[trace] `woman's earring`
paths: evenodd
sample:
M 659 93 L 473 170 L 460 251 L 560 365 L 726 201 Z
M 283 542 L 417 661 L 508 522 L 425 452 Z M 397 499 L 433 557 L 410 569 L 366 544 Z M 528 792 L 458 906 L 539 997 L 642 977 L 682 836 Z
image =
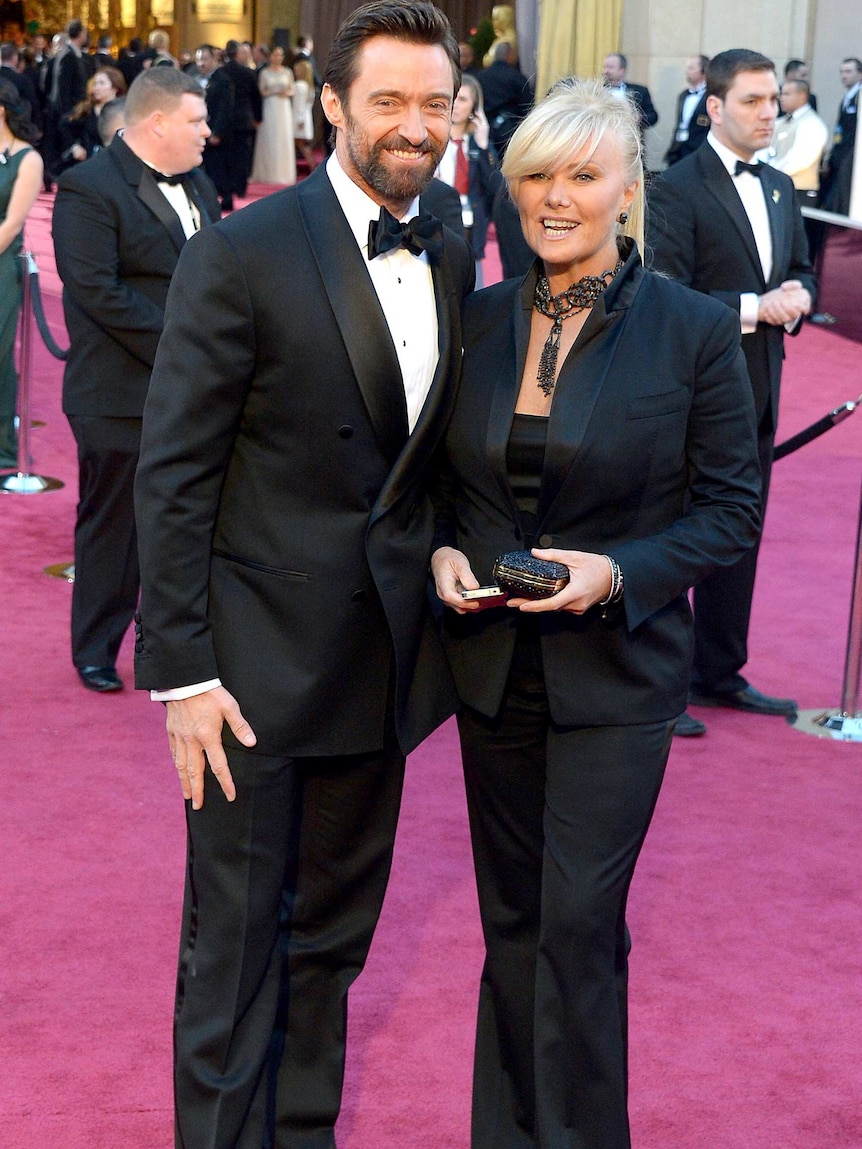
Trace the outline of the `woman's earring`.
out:
M 617 222 L 623 225 L 627 222 L 629 217 L 627 211 L 622 211 L 617 218 Z

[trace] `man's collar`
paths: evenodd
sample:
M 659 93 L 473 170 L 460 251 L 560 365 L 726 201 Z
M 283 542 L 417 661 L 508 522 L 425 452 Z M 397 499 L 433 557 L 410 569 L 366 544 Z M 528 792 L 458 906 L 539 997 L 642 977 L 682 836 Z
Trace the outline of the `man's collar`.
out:
M 326 162 L 326 172 L 339 203 L 358 245 L 363 251 L 367 250 L 369 224 L 371 220 L 379 218 L 380 206 L 372 198 L 349 177 L 340 164 L 336 153 L 334 150 Z M 400 218 L 404 223 L 419 213 L 418 196 Z
M 737 160 L 741 159 L 747 163 L 753 162 L 754 153 L 746 157 L 738 154 L 718 140 L 710 128 L 707 138 L 707 143 L 711 145 L 725 168 L 732 177 L 735 173 Z

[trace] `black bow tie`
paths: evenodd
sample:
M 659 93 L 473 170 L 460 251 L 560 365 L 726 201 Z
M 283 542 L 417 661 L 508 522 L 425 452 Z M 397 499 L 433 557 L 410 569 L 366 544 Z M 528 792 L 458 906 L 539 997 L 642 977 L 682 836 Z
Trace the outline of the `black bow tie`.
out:
M 379 255 L 402 246 L 415 257 L 426 251 L 430 262 L 435 262 L 441 258 L 443 249 L 442 227 L 440 221 L 427 212 L 423 212 L 405 224 L 397 220 L 385 207 L 381 207 L 379 220 L 371 220 L 369 227 L 368 254 L 369 261 Z
M 735 166 L 734 175 L 738 175 L 747 172 L 760 179 L 764 166 L 762 163 L 749 164 L 738 159 Z
M 165 174 L 155 169 L 151 169 L 154 177 L 157 183 L 164 183 L 173 186 L 183 185 L 191 173 L 188 172 L 172 175 Z

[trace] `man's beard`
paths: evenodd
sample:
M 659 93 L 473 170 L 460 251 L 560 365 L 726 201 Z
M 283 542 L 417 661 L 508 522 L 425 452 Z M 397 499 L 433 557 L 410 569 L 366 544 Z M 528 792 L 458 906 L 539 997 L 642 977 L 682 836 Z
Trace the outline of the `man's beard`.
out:
M 432 179 L 445 149 L 445 141 L 441 146 L 429 135 L 418 148 L 395 132 L 379 141 L 372 147 L 361 152 L 356 147 L 366 142 L 366 137 L 351 118 L 347 115 L 344 134 L 347 150 L 351 161 L 364 182 L 385 201 L 408 203 L 425 191 Z M 385 164 L 385 152 L 392 149 L 418 152 L 428 156 L 428 163 L 422 166 L 393 170 Z

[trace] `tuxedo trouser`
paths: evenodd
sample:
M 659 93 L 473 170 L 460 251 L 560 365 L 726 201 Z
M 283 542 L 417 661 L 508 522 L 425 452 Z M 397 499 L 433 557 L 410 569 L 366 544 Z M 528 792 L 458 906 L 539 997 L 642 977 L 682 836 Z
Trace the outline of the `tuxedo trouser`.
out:
M 79 488 L 74 547 L 75 574 L 71 615 L 72 659 L 75 666 L 114 667 L 121 643 L 136 610 L 140 585 L 134 507 L 134 479 L 140 451 L 141 418 L 68 415 L 78 448 Z
M 630 1149 L 627 1109 L 627 976 L 630 941 L 624 918 L 629 885 L 656 803 L 671 742 L 673 721 L 627 726 L 559 727 L 550 720 L 537 640 L 520 637 L 502 711 L 494 721 L 465 708 L 459 722 L 474 859 L 486 953 L 480 986 L 473 1088 L 472 1148 L 482 1149 Z
M 175 1019 L 176 1146 L 183 1149 L 333 1149 L 344 1073 L 348 989 L 363 968 L 387 886 L 403 781 L 404 759 L 392 734 L 380 752 L 336 757 L 292 758 L 227 749 L 237 797 L 228 804 L 211 774 L 207 778 L 204 806 L 195 812 L 187 802 L 188 864 Z
M 759 534 L 756 544 L 731 566 L 718 569 L 694 587 L 693 596 L 694 626 L 694 648 L 691 688 L 696 692 L 699 688 L 724 691 L 737 691 L 749 685 L 741 672 L 748 659 L 748 636 L 760 541 Z M 774 444 L 774 429 L 769 418 L 769 429 L 758 434 L 758 453 L 761 470 L 761 509 L 765 516 L 770 481 Z

